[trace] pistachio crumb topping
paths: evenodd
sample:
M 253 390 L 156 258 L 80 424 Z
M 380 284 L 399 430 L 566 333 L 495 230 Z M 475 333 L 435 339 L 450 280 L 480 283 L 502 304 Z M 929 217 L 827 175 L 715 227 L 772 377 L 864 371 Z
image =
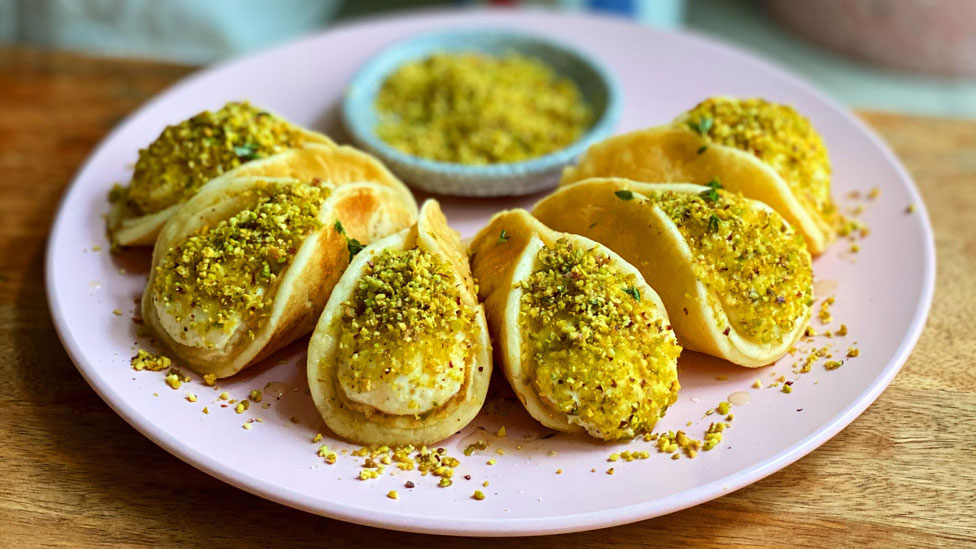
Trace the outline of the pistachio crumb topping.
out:
M 651 303 L 641 300 L 627 290 L 636 286 L 636 276 L 623 274 L 609 257 L 595 248 L 586 250 L 561 239 L 552 246 L 540 249 L 537 258 L 539 268 L 522 283 L 520 321 L 525 332 L 523 355 L 531 380 L 543 401 L 566 416 L 570 422 L 583 426 L 591 435 L 607 440 L 631 437 L 649 430 L 676 399 L 679 386 L 674 362 L 681 350 L 668 326 Z
M 696 276 L 717 295 L 724 311 L 739 332 L 762 343 L 777 341 L 793 329 L 797 321 L 805 317 L 813 301 L 813 279 L 810 256 L 802 239 L 776 212 L 754 206 L 742 197 L 713 187 L 708 192 L 717 195 L 714 199 L 698 195 L 669 191 L 648 193 L 648 201 L 663 211 L 677 227 L 692 251 Z
M 821 304 L 820 309 L 818 313 L 818 318 L 822 324 L 830 324 L 833 320 L 832 314 L 830 310 L 831 306 L 835 303 L 835 297 L 831 296 L 824 300 Z
M 130 207 L 140 214 L 154 213 L 189 199 L 208 181 L 249 161 L 270 156 L 289 148 L 300 147 L 306 140 L 287 122 L 247 103 L 230 102 L 216 112 L 205 111 L 175 125 L 168 126 L 147 148 L 140 150 L 129 188 L 113 188 L 109 198 L 114 202 L 124 198 Z
M 246 192 L 253 195 L 254 204 L 212 226 L 203 226 L 182 242 L 168 250 L 156 269 L 154 287 L 155 297 L 184 329 L 183 337 L 201 337 L 208 346 L 215 339 L 232 333 L 243 320 L 252 333 L 263 325 L 269 315 L 277 284 L 294 257 L 304 238 L 319 226 L 318 215 L 320 207 L 329 190 L 314 185 L 296 184 L 264 184 Z
M 143 349 L 139 349 L 136 355 L 132 357 L 130 363 L 132 368 L 137 371 L 147 370 L 152 371 L 161 371 L 171 367 L 172 361 L 168 357 L 151 353 Z
M 593 113 L 574 82 L 560 75 L 542 61 L 514 52 L 494 56 L 473 52 L 435 54 L 423 59 L 406 63 L 384 80 L 375 102 L 381 118 L 376 128 L 378 136 L 395 148 L 406 153 L 437 161 L 467 164 L 489 164 L 523 161 L 555 151 L 577 140 L 593 121 Z
M 472 354 L 475 311 L 463 305 L 460 285 L 445 262 L 429 252 L 415 248 L 401 251 L 386 250 L 371 259 L 352 296 L 343 306 L 340 322 L 338 380 L 348 397 L 390 414 L 421 414 L 437 409 L 455 395 L 464 382 L 467 364 Z
M 482 490 L 475 490 L 473 493 L 472 498 L 476 500 L 480 501 L 484 500 L 486 496 L 485 495 Z
M 465 456 L 471 456 L 475 451 L 487 449 L 488 443 L 484 440 L 480 440 L 468 445 L 463 452 Z
M 758 98 L 748 99 L 708 98 L 687 113 L 688 126 L 709 141 L 738 149 L 756 156 L 779 174 L 804 206 L 816 212 L 833 224 L 839 216 L 830 195 L 831 168 L 826 148 L 821 138 L 807 119 L 790 106 L 773 103 Z

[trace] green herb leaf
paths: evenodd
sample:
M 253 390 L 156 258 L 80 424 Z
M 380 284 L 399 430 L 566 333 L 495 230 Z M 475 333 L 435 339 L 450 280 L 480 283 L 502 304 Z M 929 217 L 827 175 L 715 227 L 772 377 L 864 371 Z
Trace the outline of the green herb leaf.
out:
M 716 214 L 712 213 L 709 218 L 708 223 L 708 227 L 709 231 L 713 232 L 717 232 L 719 229 L 720 218 Z
M 703 198 L 707 201 L 716 202 L 719 200 L 720 196 L 718 192 L 717 193 L 718 189 L 722 188 L 721 184 L 716 180 L 714 179 L 708 183 L 709 189 L 698 194 Z
M 248 143 L 242 146 L 234 146 L 233 149 L 234 152 L 237 157 L 242 160 L 247 161 L 255 159 L 258 147 L 259 146 L 255 144 Z
M 588 228 L 592 228 L 597 225 L 598 222 L 595 222 L 591 223 L 588 227 Z
M 349 252 L 349 259 L 351 262 L 355 255 L 356 255 L 366 247 L 366 246 L 362 244 L 356 239 L 352 239 L 347 237 L 347 248 Z
M 708 146 L 707 145 L 703 145 L 697 150 L 697 154 L 699 154 L 699 155 L 703 153 L 707 150 Z
M 632 199 L 633 195 L 632 191 L 628 190 L 619 190 L 614 193 L 620 199 L 628 201 Z
M 635 287 L 626 287 L 623 291 L 632 297 L 639 302 L 641 301 L 641 295 L 639 289 Z
M 706 136 L 710 130 L 713 125 L 713 120 L 709 117 L 703 115 L 697 122 L 689 120 L 688 124 L 691 129 L 702 136 Z
M 504 242 L 508 241 L 509 237 L 508 232 L 504 229 L 502 229 L 499 236 L 499 242 Z
M 345 234 L 344 226 L 340 223 L 342 222 L 338 220 L 334 223 L 334 227 L 337 233 L 341 234 Z

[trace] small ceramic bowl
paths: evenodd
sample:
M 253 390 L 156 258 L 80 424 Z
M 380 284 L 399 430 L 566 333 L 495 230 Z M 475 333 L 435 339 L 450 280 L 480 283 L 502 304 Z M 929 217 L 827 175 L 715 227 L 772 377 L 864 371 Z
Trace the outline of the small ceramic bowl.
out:
M 618 120 L 621 102 L 619 88 L 608 70 L 589 56 L 569 46 L 536 36 L 493 29 L 473 29 L 449 31 L 421 35 L 393 45 L 369 61 L 354 77 L 347 91 L 342 107 L 343 122 L 350 136 L 357 145 L 379 157 L 399 176 L 414 187 L 433 193 L 462 196 L 509 196 L 530 194 L 556 185 L 562 169 L 592 144 L 608 136 Z M 379 117 L 374 105 L 377 93 L 387 77 L 402 65 L 441 52 L 467 52 L 471 51 L 497 55 L 513 52 L 538 59 L 577 84 L 586 102 L 594 109 L 594 122 L 581 138 L 566 147 L 545 155 L 522 162 L 485 165 L 472 165 L 434 161 L 405 153 L 380 140 L 375 131 Z

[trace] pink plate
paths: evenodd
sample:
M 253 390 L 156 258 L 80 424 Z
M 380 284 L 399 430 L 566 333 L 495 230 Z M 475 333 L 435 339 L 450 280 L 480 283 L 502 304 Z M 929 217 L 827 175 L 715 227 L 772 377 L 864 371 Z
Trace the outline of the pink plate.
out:
M 777 471 L 818 447 L 857 417 L 886 387 L 908 356 L 924 324 L 932 296 L 935 265 L 932 231 L 918 193 L 897 159 L 859 120 L 797 78 L 756 58 L 695 35 L 654 30 L 615 19 L 531 12 L 478 11 L 425 14 L 349 25 L 197 73 L 144 105 L 110 134 L 91 155 L 64 196 L 50 237 L 45 274 L 52 314 L 65 347 L 88 382 L 117 413 L 160 446 L 203 471 L 250 492 L 310 512 L 357 523 L 407 531 L 496 536 L 556 533 L 606 527 L 672 512 L 724 495 Z M 617 75 L 625 97 L 620 131 L 659 124 L 711 95 L 760 96 L 797 106 L 824 135 L 834 164 L 834 194 L 845 211 L 863 203 L 863 219 L 873 230 L 855 255 L 843 239 L 815 261 L 818 296 L 836 295 L 833 330 L 842 322 L 850 328 L 847 337 L 818 338 L 803 347 L 830 345 L 838 358 L 855 342 L 862 354 L 832 372 L 817 364 L 809 374 L 794 374 L 791 356 L 770 367 L 750 371 L 689 352 L 681 358 L 681 398 L 658 426 L 662 429 L 683 429 L 699 439 L 714 417 L 704 413 L 739 390 L 746 392 L 750 403 L 734 407 L 735 419 L 718 449 L 674 461 L 647 442 L 611 445 L 563 435 L 548 438 L 499 384 L 481 416 L 442 446 L 461 459 L 452 487 L 437 488 L 437 478 L 390 468 L 378 480 L 356 481 L 362 459 L 346 455 L 330 466 L 315 454 L 321 443 L 338 450 L 355 448 L 327 435 L 319 444 L 310 441 L 323 427 L 308 395 L 304 372 L 304 340 L 213 390 L 196 378 L 173 391 L 158 373 L 132 371 L 128 360 L 142 342 L 131 319 L 146 279 L 149 252 L 109 253 L 104 231 L 107 193 L 113 183 L 127 180 L 139 147 L 149 143 L 165 125 L 236 99 L 247 99 L 341 138 L 336 115 L 345 84 L 357 68 L 386 45 L 418 32 L 468 26 L 495 26 L 534 32 L 574 44 L 602 61 Z M 498 209 L 531 205 L 539 196 L 519 199 L 442 199 L 449 221 L 466 236 L 472 235 Z M 223 391 L 241 400 L 253 389 L 264 389 L 264 400 L 240 415 L 217 396 Z M 607 464 L 609 453 L 648 449 L 649 459 Z M 465 458 L 461 452 L 483 429 L 492 446 Z M 782 374 L 794 382 L 789 395 L 776 388 L 751 389 L 757 379 L 767 386 Z M 847 195 L 877 186 L 882 193 L 876 199 L 853 201 Z M 501 424 L 509 431 L 504 440 L 493 435 Z M 484 490 L 485 501 L 471 499 L 474 489 Z M 385 497 L 392 488 L 400 491 L 399 501 Z

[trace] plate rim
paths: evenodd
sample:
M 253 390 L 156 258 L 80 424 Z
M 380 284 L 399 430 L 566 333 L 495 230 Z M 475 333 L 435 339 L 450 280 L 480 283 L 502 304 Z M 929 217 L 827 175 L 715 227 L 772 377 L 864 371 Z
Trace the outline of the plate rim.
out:
M 79 182 L 118 133 L 141 114 L 154 108 L 159 102 L 215 72 L 252 59 L 315 40 L 327 33 L 351 30 L 394 19 L 425 19 L 454 15 L 475 18 L 481 15 L 507 13 L 513 11 L 497 8 L 458 10 L 448 8 L 395 13 L 354 19 L 267 49 L 263 49 L 195 70 L 153 96 L 120 120 L 95 146 L 77 170 L 58 200 L 45 248 L 44 261 L 45 291 L 55 330 L 66 352 L 83 378 L 113 411 L 144 436 L 188 465 L 239 489 L 286 506 L 345 522 L 391 530 L 427 534 L 496 537 L 560 534 L 605 528 L 644 520 L 682 510 L 712 500 L 761 480 L 811 453 L 846 427 L 880 396 L 907 360 L 925 326 L 931 307 L 935 288 L 936 258 L 934 234 L 926 206 L 911 175 L 884 141 L 864 122 L 849 110 L 788 69 L 739 47 L 691 30 L 675 30 L 643 27 L 646 31 L 693 41 L 762 68 L 789 82 L 831 109 L 872 144 L 902 180 L 916 207 L 915 214 L 919 216 L 924 250 L 921 293 L 906 334 L 891 359 L 872 383 L 846 407 L 814 433 L 770 457 L 736 473 L 733 479 L 725 477 L 653 500 L 610 509 L 538 518 L 505 518 L 503 528 L 499 528 L 499 519 L 475 518 L 452 519 L 447 526 L 433 517 L 422 518 L 399 512 L 312 499 L 242 471 L 222 468 L 220 463 L 162 430 L 156 430 L 153 420 L 129 404 L 98 375 L 98 369 L 85 360 L 79 343 L 71 336 L 55 286 L 55 244 L 65 218 L 62 213 L 69 197 L 80 190 Z M 606 15 L 563 13 L 546 10 L 528 10 L 555 19 L 588 19 L 611 20 L 620 24 L 640 26 L 634 23 Z

